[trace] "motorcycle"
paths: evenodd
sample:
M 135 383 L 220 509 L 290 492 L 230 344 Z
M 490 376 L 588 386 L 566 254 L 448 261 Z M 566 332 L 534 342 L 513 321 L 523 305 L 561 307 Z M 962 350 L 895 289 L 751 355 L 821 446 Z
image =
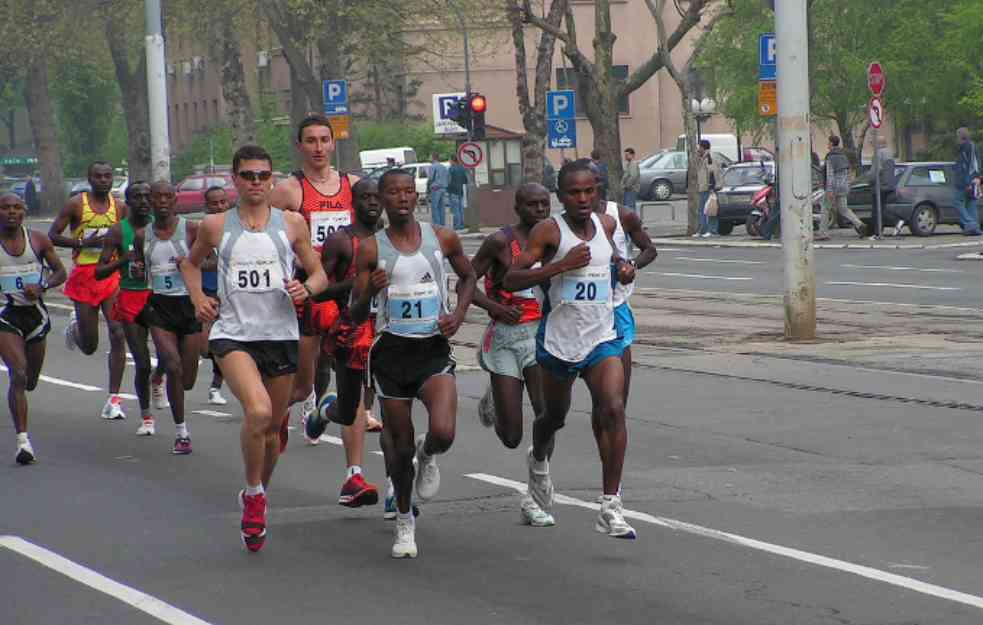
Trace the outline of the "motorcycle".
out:
M 756 237 L 763 236 L 762 231 L 774 212 L 780 210 L 779 206 L 777 185 L 773 177 L 769 177 L 764 187 L 752 196 L 751 203 L 751 210 L 745 224 L 748 234 Z M 818 231 L 820 222 L 823 217 L 822 203 L 824 199 L 825 191 L 821 187 L 813 190 L 810 196 L 810 203 L 812 207 L 813 229 Z M 777 235 L 780 231 L 780 220 L 778 220 L 771 235 Z M 780 218 L 780 214 L 776 217 Z

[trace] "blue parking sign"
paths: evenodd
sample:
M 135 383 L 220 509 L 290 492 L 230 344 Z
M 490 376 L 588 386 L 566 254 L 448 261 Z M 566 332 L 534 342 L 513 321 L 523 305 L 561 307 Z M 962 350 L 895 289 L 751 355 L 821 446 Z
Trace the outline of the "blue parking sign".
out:
M 576 119 L 575 92 L 572 90 L 562 90 L 560 91 L 549 91 L 547 95 L 547 119 Z
M 777 45 L 776 38 L 774 33 L 765 33 L 759 36 L 759 80 L 764 81 L 773 81 L 777 79 Z
M 348 98 L 348 85 L 346 80 L 324 80 L 323 86 L 324 113 L 329 116 L 350 114 Z
M 548 147 L 552 149 L 570 149 L 576 147 L 577 142 L 576 119 L 548 119 Z

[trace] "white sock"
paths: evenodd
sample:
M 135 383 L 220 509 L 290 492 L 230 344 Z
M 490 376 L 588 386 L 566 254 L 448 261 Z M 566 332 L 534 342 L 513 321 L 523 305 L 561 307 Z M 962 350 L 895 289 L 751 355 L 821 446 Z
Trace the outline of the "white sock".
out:
M 358 465 L 353 465 L 347 468 L 347 479 L 351 479 L 354 475 L 362 473 L 362 468 Z
M 394 496 L 394 486 L 392 481 L 391 478 L 387 477 L 387 495 L 385 496 L 389 497 Z
M 549 473 L 549 463 L 548 459 L 537 460 L 533 454 L 532 459 L 532 466 L 534 470 L 538 473 Z
M 180 424 L 176 424 L 176 433 L 179 438 L 185 438 L 189 437 L 189 433 L 186 422 Z
M 16 437 L 18 445 L 26 444 L 29 443 L 28 435 L 25 431 L 21 433 L 17 433 Z
M 262 484 L 255 486 L 251 486 L 247 485 L 245 489 L 245 494 L 249 496 L 254 496 L 264 494 L 264 488 Z
M 409 512 L 405 513 L 397 511 L 398 517 L 404 521 L 408 521 L 415 524 L 415 518 L 412 512 L 412 505 Z

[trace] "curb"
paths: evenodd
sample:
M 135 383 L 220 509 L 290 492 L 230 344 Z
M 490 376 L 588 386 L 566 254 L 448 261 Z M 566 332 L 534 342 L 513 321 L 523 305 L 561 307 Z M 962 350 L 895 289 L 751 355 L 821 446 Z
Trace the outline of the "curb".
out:
M 928 250 L 958 248 L 978 247 L 983 246 L 983 241 L 960 243 L 949 243 L 933 245 L 927 244 L 895 244 L 873 243 L 818 243 L 813 245 L 814 249 L 853 249 L 876 250 L 905 250 L 909 249 Z M 719 239 L 709 240 L 689 240 L 684 238 L 668 237 L 651 238 L 654 244 L 664 245 L 699 247 L 728 248 L 781 248 L 783 244 L 761 241 L 723 241 Z

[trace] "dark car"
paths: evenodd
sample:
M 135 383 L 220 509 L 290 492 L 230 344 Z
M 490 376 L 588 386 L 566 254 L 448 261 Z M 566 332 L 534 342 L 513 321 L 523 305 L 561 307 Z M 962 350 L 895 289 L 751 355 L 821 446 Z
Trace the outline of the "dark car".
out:
M 675 193 L 685 193 L 687 189 L 687 181 L 688 161 L 686 151 L 664 151 L 642 159 L 639 164 L 641 190 L 639 195 L 642 200 L 654 200 L 663 201 L 667 200 Z M 729 167 L 733 161 L 726 156 L 717 152 L 711 152 L 712 158 L 718 162 L 722 169 Z
M 958 210 L 953 206 L 952 162 L 916 162 L 911 163 L 897 163 L 895 169 L 897 184 L 896 191 L 887 197 L 887 205 L 882 209 L 885 215 L 884 227 L 894 226 L 890 218 L 905 220 L 915 236 L 930 236 L 939 224 L 959 224 Z M 873 222 L 873 196 L 872 185 L 869 179 L 851 185 L 847 203 L 860 219 L 868 223 Z
M 730 234 L 736 224 L 745 224 L 751 209 L 751 200 L 756 193 L 765 187 L 774 175 L 774 161 L 769 161 L 750 163 L 741 163 L 730 166 L 724 173 L 721 187 L 717 192 L 719 208 L 718 214 L 719 226 L 719 233 L 723 235 Z

